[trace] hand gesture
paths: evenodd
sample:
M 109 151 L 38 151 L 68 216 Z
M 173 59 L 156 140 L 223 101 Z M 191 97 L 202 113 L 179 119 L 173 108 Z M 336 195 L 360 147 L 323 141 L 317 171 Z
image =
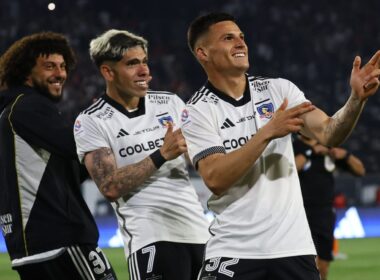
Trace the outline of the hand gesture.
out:
M 170 121 L 168 124 L 168 128 L 164 138 L 164 142 L 162 147 L 160 149 L 161 155 L 167 160 L 171 160 L 176 158 L 182 154 L 187 151 L 187 148 L 185 140 L 180 129 L 173 131 L 173 125 Z
M 374 56 L 370 59 L 368 63 L 361 68 L 360 69 L 361 63 L 361 58 L 358 56 L 356 56 L 353 63 L 353 67 L 350 80 L 350 83 L 353 93 L 359 100 L 364 101 L 370 96 L 374 95 L 377 90 L 378 90 L 380 82 L 379 83 L 380 69 L 380 51 L 377 51 Z
M 262 128 L 266 129 L 270 136 L 270 139 L 279 138 L 287 135 L 290 133 L 296 133 L 300 131 L 304 123 L 300 116 L 315 109 L 315 107 L 309 102 L 305 102 L 290 109 L 286 109 L 288 105 L 288 100 L 286 97 L 283 102 L 279 108 L 274 114 L 271 121 L 267 125 Z

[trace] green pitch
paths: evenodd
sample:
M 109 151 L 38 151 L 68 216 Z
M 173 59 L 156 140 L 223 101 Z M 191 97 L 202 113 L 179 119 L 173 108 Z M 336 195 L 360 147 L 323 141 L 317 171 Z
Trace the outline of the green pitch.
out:
M 336 260 L 332 263 L 329 276 L 329 280 L 378 280 L 380 273 L 380 238 L 373 238 L 369 239 L 345 239 L 339 241 L 340 252 L 346 255 L 348 259 L 340 259 Z M 119 280 L 127 280 L 128 278 L 127 266 L 125 260 L 123 250 L 119 248 L 117 249 L 103 249 L 106 255 L 107 255 L 115 270 Z M 9 258 L 7 254 L 0 254 L 0 280 L 15 280 L 19 279 L 16 272 L 11 270 Z

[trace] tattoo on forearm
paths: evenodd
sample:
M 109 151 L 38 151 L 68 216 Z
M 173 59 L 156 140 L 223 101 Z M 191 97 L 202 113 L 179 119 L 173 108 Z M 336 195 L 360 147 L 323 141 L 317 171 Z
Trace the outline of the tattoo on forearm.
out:
M 357 121 L 363 108 L 363 104 L 359 103 L 359 101 L 354 100 L 350 98 L 343 108 L 338 111 L 332 116 L 332 120 L 326 128 L 326 134 L 330 139 L 335 138 L 339 143 L 343 141 L 351 132 L 356 124 Z
M 111 149 L 109 148 L 101 148 L 101 149 L 94 151 L 91 160 L 92 158 L 91 167 L 92 165 L 91 175 L 97 186 L 102 186 L 104 183 L 107 177 L 116 169 L 116 165 L 115 161 L 114 156 Z
M 107 148 L 103 148 L 93 152 L 91 159 L 91 165 L 92 167 L 90 171 L 92 177 L 96 184 L 100 189 L 103 194 L 110 192 L 116 193 L 118 197 L 124 196 L 139 186 L 157 170 L 150 157 L 148 157 L 137 163 L 120 168 L 117 168 L 114 155 L 111 149 Z

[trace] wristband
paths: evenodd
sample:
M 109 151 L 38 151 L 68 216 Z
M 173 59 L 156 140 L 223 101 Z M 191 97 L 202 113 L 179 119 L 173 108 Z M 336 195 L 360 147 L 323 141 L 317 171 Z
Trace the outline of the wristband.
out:
M 156 151 L 151 154 L 150 153 L 150 157 L 153 162 L 153 163 L 158 170 L 166 161 L 166 160 L 162 155 L 159 149 L 156 150 Z

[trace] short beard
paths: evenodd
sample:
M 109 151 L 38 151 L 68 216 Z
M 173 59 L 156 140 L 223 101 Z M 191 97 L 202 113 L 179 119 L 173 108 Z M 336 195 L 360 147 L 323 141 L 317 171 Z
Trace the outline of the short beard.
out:
M 38 82 L 39 81 L 33 80 L 33 85 L 34 89 L 38 91 L 39 93 L 48 98 L 55 103 L 57 103 L 61 101 L 62 100 L 63 92 L 58 96 L 52 95 L 47 87 Z

